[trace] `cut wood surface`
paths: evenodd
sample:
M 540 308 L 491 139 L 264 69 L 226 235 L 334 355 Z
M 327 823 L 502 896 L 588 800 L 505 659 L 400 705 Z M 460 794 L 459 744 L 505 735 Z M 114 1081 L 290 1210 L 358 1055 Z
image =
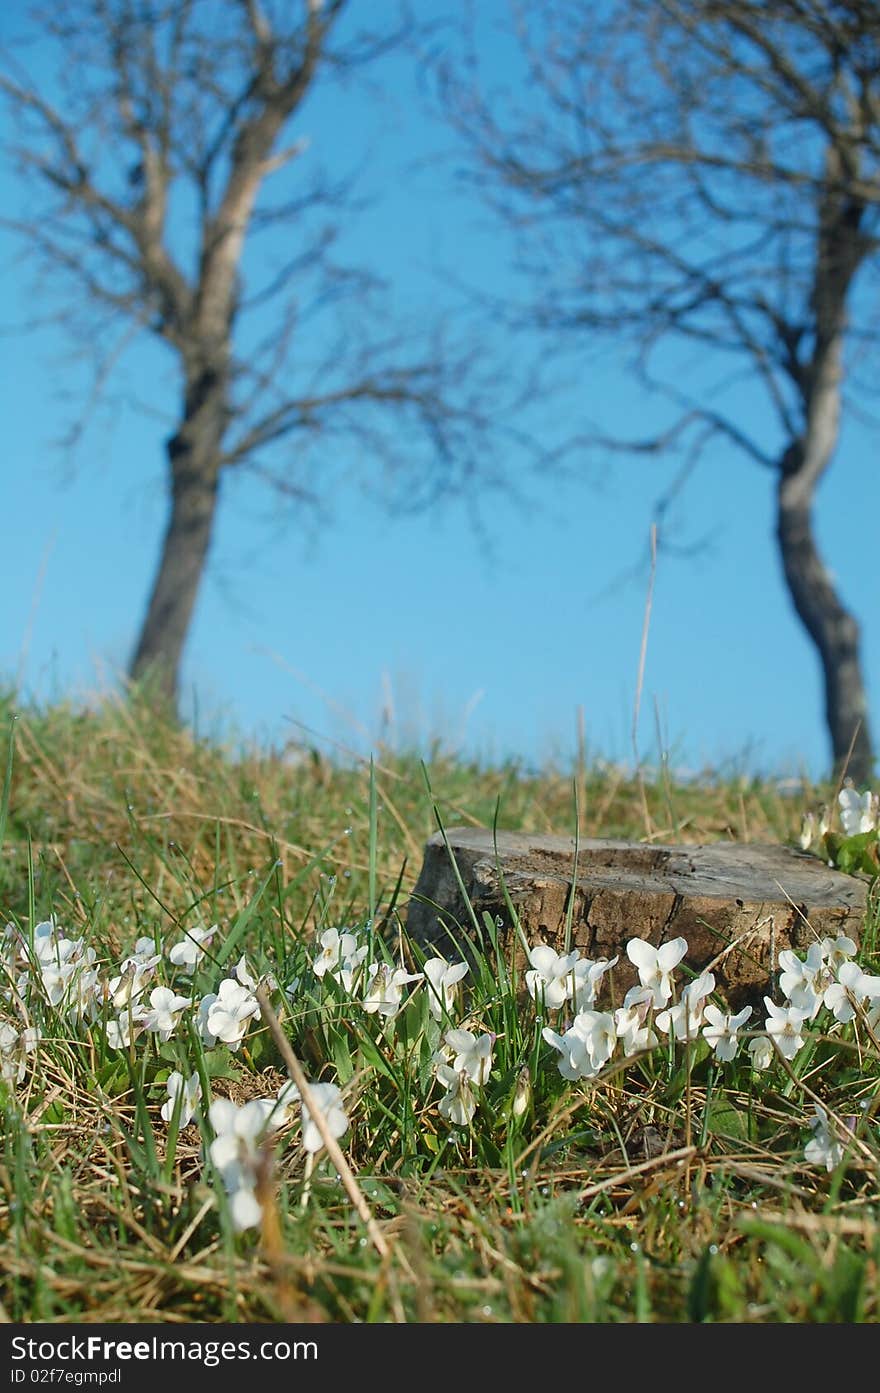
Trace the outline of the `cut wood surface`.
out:
M 868 891 L 865 881 L 837 872 L 817 857 L 780 845 L 733 843 L 665 846 L 600 839 L 581 840 L 575 869 L 574 838 L 510 833 L 456 826 L 427 841 L 423 866 L 408 908 L 407 931 L 416 942 L 447 957 L 456 950 L 467 951 L 477 936 L 471 914 L 460 890 L 452 858 L 481 928 L 485 911 L 501 923 L 500 942 L 525 962 L 513 931 L 505 889 L 530 946 L 541 941 L 562 952 L 570 904 L 571 944 L 592 960 L 621 956 L 613 976 L 618 995 L 637 979 L 624 951 L 628 940 L 636 936 L 656 945 L 683 936 L 690 947 L 685 963 L 696 970 L 711 966 L 718 984 L 734 1006 L 770 990 L 780 951 L 791 948 L 803 955 L 811 942 L 843 933 L 859 942 Z

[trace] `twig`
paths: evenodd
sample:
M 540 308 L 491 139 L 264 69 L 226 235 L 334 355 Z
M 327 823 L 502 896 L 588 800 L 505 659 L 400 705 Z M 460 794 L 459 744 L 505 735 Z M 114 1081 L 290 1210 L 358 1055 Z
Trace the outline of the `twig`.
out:
M 587 1200 L 604 1191 L 620 1185 L 642 1173 L 673 1162 L 681 1164 L 692 1159 L 698 1152 L 697 1146 L 690 1145 L 645 1161 L 613 1175 L 602 1181 L 587 1187 L 578 1194 L 579 1201 Z
M 388 1259 L 392 1253 L 377 1224 L 337 1141 L 332 1135 L 323 1112 L 315 1100 L 303 1070 L 282 1030 L 280 1022 L 270 1003 L 264 986 L 260 983 L 255 990 L 263 1018 L 279 1050 L 291 1078 L 298 1090 L 301 1098 L 319 1132 L 330 1159 L 336 1169 L 352 1203 L 365 1225 L 373 1245 L 383 1259 Z

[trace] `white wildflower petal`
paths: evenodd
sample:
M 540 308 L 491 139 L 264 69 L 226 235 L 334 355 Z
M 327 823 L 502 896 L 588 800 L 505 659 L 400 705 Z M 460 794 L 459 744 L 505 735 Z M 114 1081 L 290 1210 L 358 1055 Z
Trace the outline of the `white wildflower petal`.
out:
M 221 982 L 215 999 L 207 1010 L 206 1025 L 208 1033 L 228 1045 L 231 1049 L 236 1050 L 246 1034 L 251 1020 L 259 1011 L 259 1004 L 249 989 L 231 977 Z
M 447 1031 L 444 1037 L 447 1045 L 454 1055 L 452 1066 L 455 1073 L 465 1073 L 472 1082 L 481 1085 L 486 1083 L 490 1075 L 493 1059 L 493 1049 L 496 1037 L 488 1032 L 476 1037 L 473 1032 L 463 1029 L 453 1029 Z
M 315 1106 L 319 1109 L 332 1137 L 337 1139 L 344 1135 L 350 1125 L 341 1100 L 341 1091 L 337 1085 L 328 1082 L 310 1083 L 309 1088 Z M 324 1142 L 321 1133 L 306 1104 L 302 1100 L 301 1105 L 302 1129 L 302 1145 L 307 1152 L 316 1153 L 323 1148 Z
M 710 1023 L 703 1027 L 702 1034 L 720 1061 L 729 1062 L 735 1058 L 739 1045 L 737 1035 L 738 1029 L 751 1017 L 752 1007 L 748 1005 L 735 1015 L 725 1013 L 711 1003 L 705 1007 L 704 1017 Z
M 236 1104 L 227 1098 L 218 1098 L 213 1100 L 209 1107 L 208 1117 L 211 1127 L 218 1134 L 233 1133 L 235 1118 L 238 1110 Z
M 196 1106 L 203 1093 L 198 1075 L 195 1073 L 186 1081 L 179 1071 L 172 1071 L 168 1077 L 166 1085 L 168 1097 L 160 1110 L 160 1114 L 163 1120 L 170 1124 L 172 1119 L 178 1096 L 182 1096 L 179 1117 L 179 1126 L 182 1128 L 189 1125 L 193 1118 Z
M 753 1069 L 763 1071 L 770 1067 L 775 1057 L 772 1042 L 764 1035 L 755 1037 L 747 1044 L 747 1049 L 750 1056 Z
M 234 1190 L 230 1198 L 230 1211 L 234 1226 L 237 1231 L 243 1231 L 250 1228 L 259 1226 L 262 1220 L 262 1211 L 253 1189 L 243 1186 Z
M 874 798 L 869 790 L 860 796 L 853 787 L 844 787 L 838 795 L 842 827 L 847 836 L 862 834 L 873 830 L 876 824 L 876 812 Z
M 808 1012 L 792 1007 L 778 1007 L 765 995 L 764 1001 L 769 1013 L 765 1023 L 765 1030 L 784 1058 L 792 1059 L 804 1044 L 802 1031 L 804 1023 L 810 1018 Z
M 814 1105 L 813 1137 L 807 1145 L 804 1154 L 806 1160 L 812 1164 L 824 1164 L 829 1173 L 844 1159 L 845 1147 L 831 1131 L 826 1112 L 819 1104 Z
M 453 1010 L 460 990 L 460 983 L 469 970 L 468 964 L 464 960 L 452 965 L 443 957 L 433 957 L 424 963 L 424 973 L 427 983 L 429 1009 L 436 1020 L 440 1021 Z
M 680 963 L 687 951 L 688 946 L 685 938 L 679 937 L 662 945 L 658 951 L 657 963 L 661 973 L 669 973 Z
M 470 1125 L 477 1106 L 477 1100 L 470 1083 L 467 1073 L 450 1070 L 441 1065 L 437 1072 L 442 1081 L 447 1082 L 447 1091 L 438 1104 L 438 1112 L 454 1125 L 465 1127 Z M 443 1068 L 443 1076 L 439 1073 Z
M 542 1031 L 542 1037 L 560 1053 L 558 1068 L 561 1075 L 571 1081 L 592 1077 L 596 1071 L 592 1063 L 584 1036 L 571 1029 L 561 1036 L 546 1026 Z
M 671 998 L 673 990 L 671 976 L 672 972 L 687 952 L 687 941 L 683 938 L 677 938 L 664 944 L 658 949 L 641 939 L 631 939 L 626 946 L 627 955 L 637 968 L 641 985 L 652 990 L 656 1007 L 664 1006 Z
M 613 959 L 594 961 L 583 959 L 574 965 L 574 991 L 573 998 L 575 1011 L 591 1008 L 595 1003 L 602 977 L 616 965 L 619 960 L 617 955 Z

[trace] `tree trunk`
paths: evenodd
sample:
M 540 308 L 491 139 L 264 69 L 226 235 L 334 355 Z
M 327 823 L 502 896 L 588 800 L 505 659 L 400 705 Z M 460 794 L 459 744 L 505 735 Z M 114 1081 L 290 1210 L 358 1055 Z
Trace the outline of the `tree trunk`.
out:
M 778 489 L 777 535 L 786 582 L 797 613 L 819 653 L 824 679 L 826 721 L 831 740 L 835 778 L 845 772 L 858 785 L 869 784 L 873 776 L 874 756 L 860 654 L 860 631 L 857 622 L 841 602 L 818 552 L 812 529 L 812 478 L 805 462 L 806 452 L 798 448 L 787 453 L 794 460 L 795 468 L 783 466 Z
M 501 950 L 523 970 L 529 967 L 513 925 L 510 905 L 530 946 L 543 941 L 562 954 L 567 942 L 593 960 L 620 956 L 613 975 L 618 1001 L 636 979 L 626 955 L 626 943 L 635 936 L 657 947 L 681 935 L 688 941 L 687 966 L 697 972 L 711 968 L 732 1006 L 755 1002 L 772 986 L 782 949 L 804 950 L 819 936 L 845 933 L 858 941 L 866 918 L 867 888 L 861 879 L 828 868 L 822 859 L 783 846 L 724 842 L 707 845 L 654 846 L 607 839 L 580 839 L 576 868 L 572 837 L 515 833 L 471 827 L 450 827 L 428 839 L 420 873 L 407 909 L 407 934 L 426 951 L 451 959 L 472 949 L 485 916 L 498 923 Z
M 847 318 L 847 296 L 869 245 L 861 233 L 864 203 L 841 192 L 841 183 L 850 172 L 843 167 L 840 149 L 832 143 L 826 153 L 827 181 L 819 202 L 816 255 L 810 307 L 815 317 L 815 335 L 811 355 L 793 375 L 801 394 L 804 412 L 802 434 L 790 442 L 779 463 L 777 534 L 785 576 L 797 614 L 817 649 L 823 668 L 826 722 L 831 739 L 835 779 L 847 774 L 858 785 L 869 784 L 874 773 L 874 755 L 860 655 L 860 631 L 856 620 L 842 604 L 817 549 L 811 520 L 815 491 L 838 446 L 842 403 L 843 355 Z
M 178 694 L 181 661 L 212 536 L 219 494 L 220 452 L 226 417 L 226 397 L 223 370 L 204 368 L 190 378 L 181 428 L 167 443 L 171 491 L 170 515 L 147 611 L 129 671 L 132 680 L 149 682 L 157 696 L 175 706 Z

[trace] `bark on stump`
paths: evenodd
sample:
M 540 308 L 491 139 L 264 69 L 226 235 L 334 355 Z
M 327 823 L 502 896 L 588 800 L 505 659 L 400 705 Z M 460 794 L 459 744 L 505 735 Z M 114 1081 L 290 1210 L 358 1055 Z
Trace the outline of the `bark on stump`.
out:
M 624 953 L 627 940 L 637 936 L 655 945 L 683 936 L 690 946 L 684 962 L 695 971 L 711 966 L 717 985 L 735 1008 L 772 990 L 779 952 L 790 947 L 802 955 L 815 939 L 844 933 L 859 942 L 868 891 L 865 881 L 833 870 L 817 857 L 780 845 L 727 843 L 687 846 L 659 846 L 601 839 L 580 841 L 575 875 L 573 838 L 498 832 L 484 829 L 452 828 L 444 833 L 481 929 L 485 912 L 502 922 L 498 942 L 525 967 L 525 955 L 513 929 L 501 879 L 530 946 L 541 941 L 562 952 L 569 902 L 573 899 L 571 946 L 590 959 L 621 957 L 613 972 L 617 1000 L 638 976 Z M 456 949 L 467 953 L 477 935 L 441 833 L 427 841 L 423 866 L 408 908 L 407 931 L 415 942 L 448 958 Z

